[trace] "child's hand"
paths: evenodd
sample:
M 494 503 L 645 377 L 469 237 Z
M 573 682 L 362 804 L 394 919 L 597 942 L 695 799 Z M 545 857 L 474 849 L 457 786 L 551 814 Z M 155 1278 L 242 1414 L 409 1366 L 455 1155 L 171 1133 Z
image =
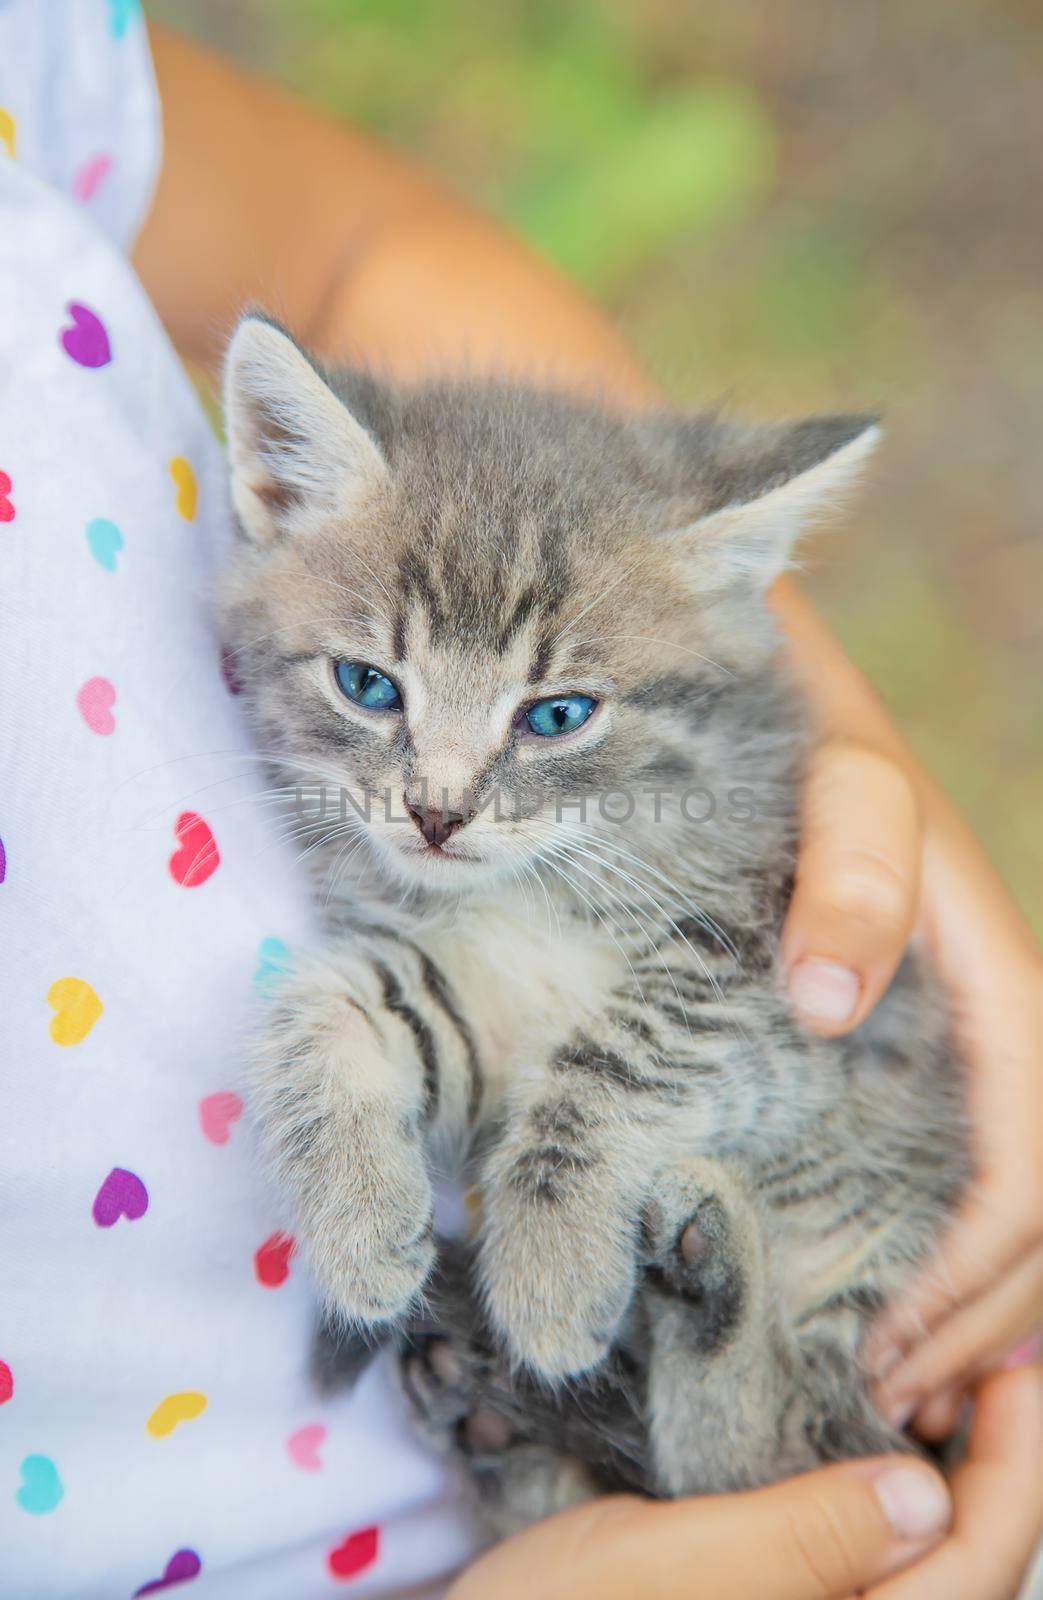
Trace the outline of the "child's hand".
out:
M 868 687 L 795 594 L 782 592 L 779 607 L 796 659 L 828 732 L 808 785 L 805 839 L 784 944 L 792 997 L 810 1026 L 829 1036 L 845 1032 L 863 1020 L 884 991 L 914 926 L 921 933 L 950 989 L 971 1069 L 970 1102 L 977 1173 L 964 1207 L 907 1296 L 890 1309 L 868 1342 L 866 1354 L 885 1411 L 903 1423 L 914 1416 L 926 1434 L 940 1438 L 952 1427 L 967 1381 L 1001 1362 L 1043 1325 L 1043 958 L 970 832 L 904 749 Z
M 878 1395 L 886 1412 L 901 1423 L 915 1414 L 922 1433 L 943 1438 L 954 1424 L 966 1381 L 1018 1353 L 1024 1359 L 1039 1354 L 1038 1331 L 1043 1323 L 1043 967 L 1003 893 L 956 818 L 929 820 L 925 856 L 922 915 L 925 935 L 958 1001 L 959 1024 L 971 1065 L 971 1111 L 978 1172 L 966 1202 L 935 1258 L 919 1275 L 909 1294 L 892 1307 L 873 1334 L 866 1357 L 880 1380 Z
M 665 1504 L 610 1498 L 557 1516 L 494 1548 L 457 1581 L 451 1600 L 695 1600 L 848 1600 L 857 1593 L 871 1600 L 1014 1600 L 1043 1519 L 1038 1445 L 1043 1434 L 1043 1380 L 1028 1370 L 993 1378 L 982 1390 L 968 1458 L 953 1478 L 951 1506 L 941 1481 L 925 1465 L 903 1458 L 887 1458 L 822 1469 L 770 1489 Z
M 951 1521 L 951 1505 L 944 1483 L 927 1467 L 895 1457 L 827 1468 L 766 1490 L 668 1502 L 648 1502 L 626 1497 L 592 1502 L 552 1518 L 497 1546 L 458 1579 L 447 1600 L 644 1600 L 733 1600 L 756 1595 L 757 1600 L 843 1600 L 894 1574 L 939 1545 Z

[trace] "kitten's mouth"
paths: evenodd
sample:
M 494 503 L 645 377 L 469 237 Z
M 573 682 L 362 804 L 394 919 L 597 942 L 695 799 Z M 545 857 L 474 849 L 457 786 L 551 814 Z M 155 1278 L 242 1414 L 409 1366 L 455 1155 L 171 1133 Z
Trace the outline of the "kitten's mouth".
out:
M 467 866 L 482 865 L 482 858 L 453 848 L 433 843 L 418 844 L 403 849 L 402 854 L 412 863 L 424 863 L 437 870 L 444 870 L 458 865 Z

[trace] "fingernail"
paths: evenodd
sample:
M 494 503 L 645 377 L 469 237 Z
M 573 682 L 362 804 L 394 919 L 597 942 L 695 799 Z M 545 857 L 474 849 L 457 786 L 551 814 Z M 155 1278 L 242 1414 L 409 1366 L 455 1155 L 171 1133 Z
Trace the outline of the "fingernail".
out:
M 816 958 L 807 958 L 798 963 L 790 973 L 788 985 L 791 1000 L 796 1010 L 810 1018 L 832 1024 L 844 1023 L 853 1016 L 861 993 L 860 979 L 854 971 L 835 962 Z
M 923 1470 L 905 1465 L 886 1469 L 874 1479 L 874 1488 L 887 1521 L 896 1535 L 905 1540 L 921 1541 L 941 1533 L 948 1526 L 951 1515 L 950 1501 L 943 1483 Z
M 1003 1364 L 1004 1370 L 1013 1370 L 1032 1363 L 1038 1360 L 1043 1352 L 1043 1335 L 1033 1335 L 1009 1354 Z

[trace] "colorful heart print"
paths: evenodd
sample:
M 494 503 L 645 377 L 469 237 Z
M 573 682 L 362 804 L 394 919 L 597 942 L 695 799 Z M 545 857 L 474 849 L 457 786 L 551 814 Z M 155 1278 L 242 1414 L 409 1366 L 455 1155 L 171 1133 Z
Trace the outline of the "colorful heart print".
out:
M 21 1485 L 16 1494 L 16 1500 L 23 1510 L 33 1515 L 44 1515 L 54 1511 L 64 1496 L 64 1487 L 55 1464 L 50 1458 L 43 1455 L 33 1454 L 24 1458 L 21 1464 Z
M 272 937 L 263 939 L 258 948 L 258 965 L 253 975 L 253 983 L 262 994 L 270 994 L 275 986 L 279 977 L 289 969 L 290 957 L 288 948 L 282 940 Z
M 7 859 L 6 848 L 2 837 L 0 837 L 0 886 L 5 881 L 7 869 Z
M 181 1423 L 194 1420 L 206 1410 L 208 1403 L 207 1397 L 200 1392 L 186 1391 L 166 1396 L 147 1419 L 146 1430 L 153 1438 L 165 1438 Z
M 175 456 L 169 463 L 169 471 L 176 489 L 175 505 L 179 515 L 187 522 L 195 519 L 197 509 L 198 495 L 197 483 L 194 471 L 187 459 L 181 456 Z
M 117 39 L 124 37 L 132 21 L 141 11 L 140 0 L 109 0 L 110 16 L 110 30 L 113 37 Z
M 0 143 L 7 151 L 8 156 L 13 160 L 15 155 L 15 147 L 16 125 L 12 115 L 5 107 L 0 107 Z
M 353 1578 L 371 1566 L 378 1558 L 380 1537 L 378 1527 L 371 1526 L 350 1534 L 336 1547 L 328 1553 L 327 1560 L 328 1569 L 334 1578 L 341 1580 Z
M 281 1230 L 273 1234 L 259 1247 L 254 1256 L 254 1269 L 257 1280 L 263 1287 L 278 1288 L 288 1279 L 290 1261 L 296 1249 L 296 1240 Z
M 89 202 L 111 170 L 113 164 L 112 157 L 106 153 L 98 153 L 83 163 L 74 175 L 72 182 L 72 191 L 76 199 L 84 203 Z
M 82 978 L 64 977 L 53 982 L 47 994 L 47 1001 L 56 1013 L 49 1023 L 50 1038 L 58 1045 L 73 1046 L 84 1041 L 102 1014 L 104 1007 L 92 985 Z
M 319 1452 L 327 1437 L 327 1428 L 321 1424 L 307 1424 L 294 1431 L 286 1441 L 286 1449 L 291 1460 L 300 1470 L 313 1473 L 321 1470 L 323 1464 Z
M 202 1562 L 197 1552 L 189 1548 L 177 1550 L 167 1563 L 162 1577 L 148 1582 L 134 1592 L 134 1599 L 159 1592 L 195 1578 L 202 1569 Z
M 12 478 L 4 471 L 0 470 L 0 523 L 11 523 L 16 517 L 16 508 L 10 497 L 13 489 Z
M 76 694 L 76 704 L 88 728 L 96 734 L 103 736 L 111 735 L 116 729 L 116 720 L 112 709 L 117 699 L 116 689 L 108 679 L 99 676 L 87 680 Z
M 219 1091 L 205 1097 L 198 1103 L 198 1113 L 202 1131 L 207 1140 L 216 1146 L 224 1145 L 229 1141 L 231 1126 L 241 1118 L 244 1108 L 242 1098 L 234 1091 Z
M 220 855 L 212 830 L 202 817 L 193 812 L 184 812 L 179 816 L 175 825 L 175 833 L 180 846 L 169 858 L 169 870 L 176 883 L 185 888 L 196 887 L 206 882 L 218 868 Z
M 68 302 L 66 308 L 72 324 L 61 332 L 60 341 L 67 354 L 79 365 L 89 369 L 105 367 L 112 359 L 110 340 L 104 324 L 94 311 L 79 302 Z
M 119 528 L 108 518 L 95 518 L 86 524 L 85 532 L 90 553 L 98 564 L 107 571 L 112 572 L 116 571 L 118 554 L 124 545 L 124 538 Z
M 14 1381 L 11 1369 L 7 1362 L 0 1360 L 0 1405 L 10 1401 L 14 1392 Z
M 122 1218 L 132 1222 L 144 1216 L 148 1208 L 149 1198 L 146 1186 L 137 1175 L 126 1169 L 114 1168 L 109 1173 L 96 1193 L 92 1206 L 92 1218 L 99 1227 L 110 1228 Z

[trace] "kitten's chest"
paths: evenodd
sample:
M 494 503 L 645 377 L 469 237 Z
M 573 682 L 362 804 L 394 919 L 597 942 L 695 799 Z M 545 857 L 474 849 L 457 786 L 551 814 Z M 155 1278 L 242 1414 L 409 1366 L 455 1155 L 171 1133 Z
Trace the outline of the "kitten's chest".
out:
M 597 1016 L 626 971 L 624 957 L 608 939 L 583 924 L 531 916 L 505 898 L 504 904 L 468 907 L 455 919 L 451 931 L 424 930 L 416 939 L 439 966 L 463 1005 L 481 1052 L 486 1079 L 494 1089 L 517 1079 L 546 1059 L 549 1052 Z

